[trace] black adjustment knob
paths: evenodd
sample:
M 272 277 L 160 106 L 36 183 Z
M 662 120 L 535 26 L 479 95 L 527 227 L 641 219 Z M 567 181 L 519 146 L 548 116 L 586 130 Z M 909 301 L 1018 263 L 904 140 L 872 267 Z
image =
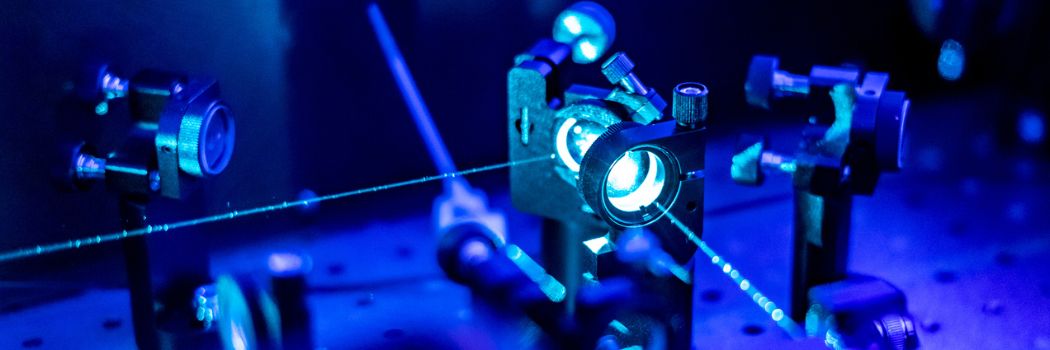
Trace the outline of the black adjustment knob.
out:
M 686 82 L 676 86 L 674 91 L 672 115 L 677 121 L 678 125 L 692 129 L 704 126 L 708 112 L 708 96 L 709 90 L 705 85 L 693 82 Z

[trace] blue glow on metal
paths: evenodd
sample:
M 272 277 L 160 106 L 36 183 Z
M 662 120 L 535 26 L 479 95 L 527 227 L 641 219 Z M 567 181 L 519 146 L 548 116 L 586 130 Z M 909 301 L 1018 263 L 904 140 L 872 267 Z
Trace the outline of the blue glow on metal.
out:
M 456 168 L 442 139 L 435 126 L 430 112 L 422 97 L 411 73 L 383 16 L 381 11 L 375 2 L 368 6 L 368 16 L 376 36 L 387 60 L 388 65 L 396 81 L 407 106 L 415 122 L 418 131 L 427 145 L 427 149 L 439 172 L 446 173 L 456 172 Z
M 574 15 L 570 15 L 563 18 L 562 23 L 566 29 L 570 34 L 577 35 L 582 32 L 582 27 L 578 17 Z
M 276 252 L 269 254 L 267 263 L 270 272 L 277 275 L 293 275 L 308 272 L 312 267 L 312 260 L 307 256 L 295 253 L 287 252 Z
M 658 203 L 654 203 L 674 225 L 686 235 L 688 239 L 698 246 L 701 251 L 711 259 L 712 263 L 720 268 L 723 273 L 734 281 L 749 298 L 762 308 L 766 313 L 770 315 L 771 319 L 790 336 L 795 339 L 802 339 L 805 335 L 801 327 L 790 318 L 784 317 L 784 311 L 773 302 L 766 297 L 748 280 L 736 269 L 695 234 L 687 227 L 683 224 L 665 208 Z
M 553 160 L 555 156 L 551 155 L 516 161 L 502 163 L 454 172 L 445 173 L 382 185 L 332 194 L 294 201 L 241 210 L 236 210 L 221 214 L 163 224 L 151 225 L 138 229 L 121 231 L 91 236 L 54 243 L 38 245 L 16 249 L 0 253 L 0 262 L 4 262 L 79 248 L 94 245 L 121 240 L 131 237 L 144 236 L 204 224 L 230 220 L 238 218 L 280 211 L 292 208 L 307 207 L 321 202 L 345 198 L 440 180 L 451 179 L 467 175 L 512 167 L 524 164 Z
M 109 109 L 107 101 L 102 101 L 96 105 L 94 110 L 96 114 L 97 115 L 102 116 L 107 114 Z
M 613 328 L 619 332 L 623 334 L 630 334 L 628 327 L 621 322 L 615 319 L 610 322 L 609 326 Z
M 560 302 L 564 300 L 567 294 L 566 287 L 549 274 L 519 247 L 513 244 L 506 245 L 506 254 L 519 268 L 524 273 L 531 279 L 552 302 Z
M 956 81 L 962 76 L 965 66 L 965 53 L 962 44 L 952 39 L 949 39 L 944 41 L 941 47 L 937 66 L 940 76 L 944 79 L 950 81 Z

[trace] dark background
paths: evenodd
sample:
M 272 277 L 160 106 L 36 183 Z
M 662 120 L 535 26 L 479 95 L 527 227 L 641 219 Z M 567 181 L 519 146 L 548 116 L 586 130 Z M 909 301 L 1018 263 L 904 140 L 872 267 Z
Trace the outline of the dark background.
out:
M 321 194 L 435 174 L 387 67 L 360 1 L 262 0 L 152 2 L 106 1 L 7 0 L 0 8 L 0 158 L 0 250 L 114 231 L 119 227 L 114 196 L 99 186 L 82 194 L 58 191 L 48 175 L 61 160 L 53 155 L 60 145 L 80 139 L 114 147 L 127 123 L 119 102 L 106 117 L 69 98 L 72 79 L 83 62 L 104 58 L 126 76 L 146 67 L 179 70 L 217 77 L 237 120 L 236 151 L 229 169 L 181 204 L 159 199 L 149 213 L 152 221 L 163 222 L 284 201 L 306 187 Z M 1045 119 L 1050 41 L 1047 3 L 1036 0 L 827 2 L 764 1 L 603 1 L 617 20 L 618 32 L 614 49 L 629 52 L 643 81 L 663 92 L 681 81 L 702 81 L 712 89 L 712 122 L 721 130 L 736 130 L 777 118 L 745 107 L 742 88 L 750 56 L 761 53 L 780 55 L 783 68 L 802 73 L 812 64 L 852 64 L 892 73 L 891 87 L 909 92 L 914 105 L 950 100 L 967 101 L 951 113 L 968 114 L 968 122 L 956 124 L 948 114 L 944 126 L 973 128 L 954 142 L 985 145 L 1001 157 L 1028 156 L 1045 157 L 1046 142 L 1017 142 L 1017 114 L 1034 109 Z M 539 38 L 549 36 L 552 20 L 570 1 L 426 1 L 381 1 L 380 3 L 452 155 L 462 169 L 506 160 L 505 76 L 513 57 Z M 119 285 L 124 275 L 111 265 L 120 257 L 116 246 L 106 246 L 0 265 L 0 279 L 15 281 L 33 279 L 77 281 Z M 246 241 L 296 225 L 286 214 L 190 229 L 184 234 L 210 238 L 200 245 Z M 941 42 L 951 37 L 966 47 L 966 67 L 961 81 L 947 82 L 936 73 Z M 934 171 L 973 161 L 968 155 L 949 153 L 932 160 L 919 154 L 917 171 Z M 354 211 L 375 206 L 373 198 L 334 205 L 340 209 L 322 211 L 325 216 L 354 216 Z M 596 64 L 572 68 L 575 82 L 603 84 Z M 429 186 L 415 206 L 427 206 L 438 188 Z M 995 175 L 996 171 L 973 163 L 970 172 Z

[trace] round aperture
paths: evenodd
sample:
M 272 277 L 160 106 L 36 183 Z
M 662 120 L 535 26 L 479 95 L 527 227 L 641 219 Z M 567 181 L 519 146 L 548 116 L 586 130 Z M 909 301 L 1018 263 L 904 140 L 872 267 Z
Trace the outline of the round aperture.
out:
M 216 104 L 204 116 L 200 133 L 199 150 L 199 157 L 202 173 L 206 175 L 214 175 L 223 171 L 232 156 L 235 135 L 234 122 L 226 107 L 220 104 Z
M 679 167 L 673 156 L 659 146 L 646 144 L 633 147 L 618 155 L 601 152 L 593 158 L 584 161 L 583 172 L 594 175 L 583 175 L 589 180 L 581 182 L 583 194 L 589 205 L 612 223 L 622 227 L 636 227 L 648 225 L 662 217 L 666 210 L 672 207 L 680 190 Z M 594 147 L 604 147 L 608 144 L 599 140 Z M 604 161 L 598 158 L 609 159 Z
M 635 212 L 653 204 L 664 190 L 667 169 L 654 152 L 643 150 L 628 151 L 613 163 L 607 176 L 605 190 L 609 203 L 615 208 L 624 212 Z

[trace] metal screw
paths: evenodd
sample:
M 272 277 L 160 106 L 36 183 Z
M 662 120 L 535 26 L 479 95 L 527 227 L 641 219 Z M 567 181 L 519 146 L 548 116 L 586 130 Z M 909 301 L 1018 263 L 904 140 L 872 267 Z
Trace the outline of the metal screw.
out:
M 125 97 L 128 91 L 128 80 L 122 78 L 111 72 L 107 67 L 103 67 L 103 72 L 101 73 L 101 77 L 99 81 L 99 87 L 104 95 L 106 100 L 110 100 Z
M 633 72 L 635 65 L 624 52 L 618 52 L 603 63 L 601 69 L 603 73 L 610 83 L 619 85 L 630 93 L 635 93 L 641 95 L 647 95 L 649 91 Z
M 880 336 L 882 337 L 883 349 L 904 350 L 910 350 L 918 348 L 918 338 L 914 324 L 911 318 L 907 316 L 898 314 L 889 314 L 884 316 L 879 320 L 874 321 L 875 328 Z
M 105 176 L 106 159 L 86 154 L 78 150 L 73 159 L 73 169 L 74 181 L 103 180 Z
M 693 82 L 687 82 L 676 85 L 673 97 L 673 103 L 672 114 L 680 126 L 692 129 L 702 126 L 706 120 L 708 112 L 708 96 L 709 90 L 705 85 Z
M 759 160 L 761 166 L 765 169 L 769 169 L 778 171 L 789 174 L 794 173 L 797 169 L 797 164 L 794 158 L 771 151 L 762 151 Z
M 196 319 L 201 322 L 204 329 L 209 329 L 217 316 L 219 305 L 218 306 L 217 290 L 214 284 L 210 284 L 199 287 L 195 290 L 194 301 L 194 305 L 196 309 Z

